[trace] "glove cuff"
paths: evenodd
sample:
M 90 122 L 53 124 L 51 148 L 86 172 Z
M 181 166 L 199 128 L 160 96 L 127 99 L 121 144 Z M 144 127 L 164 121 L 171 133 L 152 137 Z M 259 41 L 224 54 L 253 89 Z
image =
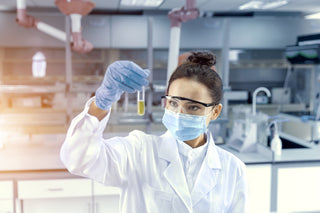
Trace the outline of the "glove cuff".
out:
M 121 91 L 111 91 L 107 89 L 103 86 L 100 86 L 96 91 L 95 95 L 96 97 L 96 104 L 100 109 L 105 110 L 109 110 L 114 102 L 118 101 L 119 100 L 122 93 Z

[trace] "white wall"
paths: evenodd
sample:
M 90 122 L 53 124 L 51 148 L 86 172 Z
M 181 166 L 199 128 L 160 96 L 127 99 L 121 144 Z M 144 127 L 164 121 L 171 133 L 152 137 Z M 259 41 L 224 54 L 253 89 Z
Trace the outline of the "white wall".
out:
M 296 17 L 261 17 L 230 18 L 230 48 L 282 48 L 288 45 L 293 45 L 298 35 L 315 33 L 319 33 L 320 25 L 320 21 L 311 21 Z M 105 48 L 146 48 L 147 44 L 147 16 L 137 16 L 119 15 L 113 16 L 99 15 L 84 16 L 82 21 L 83 37 L 93 43 L 94 47 Z M 181 39 L 181 48 L 222 48 L 224 22 L 222 18 L 200 18 L 182 24 Z M 18 26 L 15 22 L 15 14 L 11 13 L 0 13 L 0 46 L 30 46 L 63 47 L 64 43 L 44 34 L 34 29 L 28 29 Z M 154 39 L 153 40 L 154 48 L 168 48 L 169 40 L 170 23 L 167 16 L 153 16 L 154 23 L 153 30 Z M 47 15 L 34 13 L 33 15 L 39 19 L 64 31 L 65 18 L 62 14 L 56 13 Z
M 17 24 L 15 20 L 15 14 L 4 13 L 0 13 L 0 46 L 9 47 L 33 46 L 37 46 L 54 47 L 59 46 L 63 47 L 64 43 L 36 30 L 37 29 L 30 28 L 30 29 L 22 27 Z M 64 26 L 65 22 L 63 16 L 56 14 L 58 15 L 42 16 L 36 16 L 39 20 L 43 21 L 60 29 L 64 31 Z

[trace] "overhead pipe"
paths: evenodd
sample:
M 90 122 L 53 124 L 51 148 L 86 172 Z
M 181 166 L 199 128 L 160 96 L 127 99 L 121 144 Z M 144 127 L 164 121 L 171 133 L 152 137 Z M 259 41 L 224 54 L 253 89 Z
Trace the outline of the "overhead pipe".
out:
M 199 11 L 197 7 L 196 9 L 196 0 L 186 0 L 186 2 L 185 6 L 171 10 L 168 14 L 171 24 L 170 34 L 169 51 L 168 61 L 167 74 L 167 81 L 168 81 L 173 71 L 174 71 L 178 64 L 179 51 L 180 43 L 181 23 L 191 20 L 196 19 L 199 15 Z
M 72 41 L 72 49 L 77 52 L 83 53 L 90 52 L 93 48 L 92 44 L 86 40 L 82 39 L 81 26 L 81 20 L 82 16 L 88 15 L 92 10 L 95 6 L 95 3 L 92 2 L 87 0 L 55 0 L 55 3 L 59 9 L 62 13 L 68 16 L 70 16 L 71 20 L 72 27 L 71 31 Z
M 92 44 L 86 40 L 82 39 L 81 30 L 81 16 L 86 15 L 94 8 L 95 4 L 91 2 L 84 0 L 74 0 L 64 1 L 56 0 L 55 2 L 61 12 L 67 15 L 70 15 L 72 23 L 72 35 L 71 42 L 72 48 L 75 52 L 84 53 L 90 52 L 93 48 Z M 21 26 L 28 28 L 35 28 L 42 32 L 47 34 L 63 42 L 67 42 L 67 34 L 63 31 L 45 23 L 37 19 L 33 16 L 27 14 L 26 9 L 26 0 L 17 0 L 17 9 L 16 22 Z

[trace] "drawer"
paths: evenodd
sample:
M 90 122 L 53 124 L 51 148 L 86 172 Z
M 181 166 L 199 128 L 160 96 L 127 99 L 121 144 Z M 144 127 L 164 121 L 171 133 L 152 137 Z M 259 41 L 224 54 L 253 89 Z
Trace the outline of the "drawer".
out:
M 61 179 L 57 180 L 36 180 L 18 181 L 18 199 L 26 199 L 47 198 L 54 198 L 77 197 L 81 197 L 92 196 L 92 184 L 91 180 L 87 179 Z
M 12 199 L 13 197 L 13 182 L 11 181 L 0 181 L 0 197 L 1 201 L 3 199 Z
M 13 200 L 1 200 L 0 198 L 0 213 L 11 213 L 15 212 L 12 210 L 14 210 L 13 206 L 14 202 Z

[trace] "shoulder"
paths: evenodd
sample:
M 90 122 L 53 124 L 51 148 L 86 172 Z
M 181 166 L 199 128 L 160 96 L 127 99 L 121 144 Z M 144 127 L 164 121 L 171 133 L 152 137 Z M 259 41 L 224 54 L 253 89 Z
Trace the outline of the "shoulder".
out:
M 149 134 L 139 130 L 134 130 L 129 133 L 128 138 L 134 139 L 140 141 L 142 141 L 151 142 L 160 140 L 161 136 L 152 134 Z
M 229 170 L 237 171 L 238 175 L 240 175 L 241 176 L 244 172 L 245 174 L 246 167 L 245 165 L 240 159 L 230 152 L 225 150 L 224 149 L 217 146 L 215 146 L 220 159 L 221 164 L 221 168 L 224 170 Z
M 149 134 L 139 130 L 135 130 L 131 132 L 130 132 L 128 136 L 127 137 L 131 143 L 135 143 L 140 145 L 143 148 L 153 147 L 157 146 L 162 143 L 160 142 L 165 140 L 164 133 L 163 135 Z
M 218 146 L 215 146 L 217 150 L 217 151 L 219 154 L 223 159 L 227 159 L 235 162 L 240 164 L 244 164 L 243 163 L 240 159 L 230 152 Z

